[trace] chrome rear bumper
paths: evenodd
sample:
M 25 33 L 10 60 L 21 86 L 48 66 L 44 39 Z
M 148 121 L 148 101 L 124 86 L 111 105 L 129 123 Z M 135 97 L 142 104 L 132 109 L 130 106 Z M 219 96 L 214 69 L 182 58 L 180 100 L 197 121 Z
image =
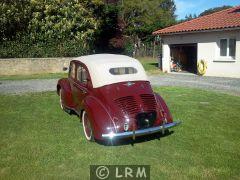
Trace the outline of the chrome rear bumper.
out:
M 174 127 L 180 124 L 182 122 L 178 121 L 175 121 L 177 122 L 170 123 L 163 125 L 155 127 L 133 131 L 118 133 L 113 133 L 113 132 L 106 134 L 102 134 L 102 138 L 105 139 L 113 139 L 118 138 L 116 139 L 125 138 L 136 136 L 139 136 L 151 134 L 156 133 L 162 131 L 164 134 L 164 130 L 167 129 Z

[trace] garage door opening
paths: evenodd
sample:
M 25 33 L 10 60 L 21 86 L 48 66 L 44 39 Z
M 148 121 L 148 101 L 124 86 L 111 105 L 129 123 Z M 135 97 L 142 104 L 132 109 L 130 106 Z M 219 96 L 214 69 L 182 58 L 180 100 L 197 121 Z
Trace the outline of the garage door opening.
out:
M 170 45 L 171 61 L 171 71 L 182 72 L 182 71 L 184 72 L 197 73 L 197 44 L 172 44 L 174 45 Z

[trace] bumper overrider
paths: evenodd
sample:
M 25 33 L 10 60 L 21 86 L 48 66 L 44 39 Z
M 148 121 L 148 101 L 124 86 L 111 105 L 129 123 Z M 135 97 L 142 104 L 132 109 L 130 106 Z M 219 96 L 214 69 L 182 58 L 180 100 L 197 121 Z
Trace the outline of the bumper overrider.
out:
M 115 133 L 111 132 L 107 134 L 102 134 L 102 138 L 105 139 L 118 139 L 131 137 L 140 136 L 151 134 L 159 132 L 162 132 L 164 135 L 164 131 L 167 129 L 169 129 L 178 125 L 181 124 L 181 121 L 175 121 L 177 122 L 168 123 L 160 126 L 148 128 L 139 130 L 123 132 L 119 133 Z

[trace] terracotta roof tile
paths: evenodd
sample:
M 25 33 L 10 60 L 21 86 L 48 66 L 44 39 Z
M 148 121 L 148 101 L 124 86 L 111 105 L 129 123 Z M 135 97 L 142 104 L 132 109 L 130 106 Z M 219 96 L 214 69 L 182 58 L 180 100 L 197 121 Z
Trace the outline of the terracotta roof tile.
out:
M 240 6 L 236 6 L 236 7 L 231 8 L 214 13 L 196 18 L 179 24 L 155 31 L 153 34 L 160 34 L 160 35 L 177 33 L 188 32 L 197 31 L 212 30 L 228 28 L 233 28 L 240 27 Z

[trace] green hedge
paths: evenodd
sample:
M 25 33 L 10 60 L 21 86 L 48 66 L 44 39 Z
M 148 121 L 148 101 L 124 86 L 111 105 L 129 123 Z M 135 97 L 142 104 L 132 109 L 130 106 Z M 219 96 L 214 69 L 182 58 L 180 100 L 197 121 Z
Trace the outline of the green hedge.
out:
M 0 58 L 21 58 L 48 57 L 71 57 L 80 56 L 86 54 L 90 51 L 90 47 L 84 47 L 83 43 L 75 40 L 66 40 L 59 42 L 60 41 L 52 42 L 54 41 L 38 42 L 29 42 L 22 40 L 21 41 L 17 40 L 12 40 L 14 41 L 9 41 L 1 42 L 0 47 Z

